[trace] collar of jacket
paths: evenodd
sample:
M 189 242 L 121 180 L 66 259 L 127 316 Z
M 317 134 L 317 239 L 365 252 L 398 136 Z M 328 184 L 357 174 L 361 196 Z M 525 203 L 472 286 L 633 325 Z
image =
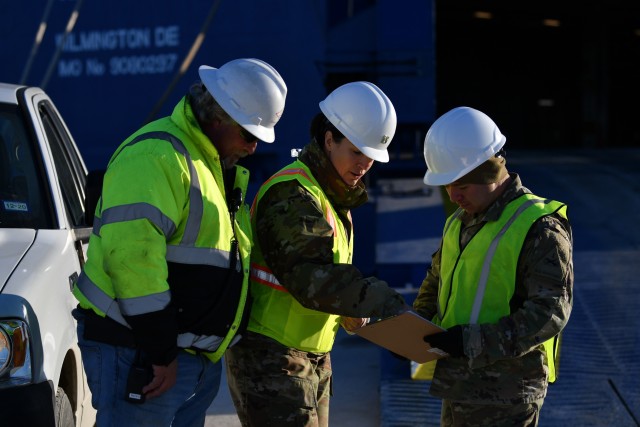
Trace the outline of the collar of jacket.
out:
M 353 187 L 348 186 L 342 179 L 329 159 L 319 145 L 314 140 L 303 148 L 298 157 L 298 159 L 307 165 L 333 206 L 337 209 L 345 209 L 349 210 L 357 207 L 365 203 L 368 199 L 368 195 L 364 184 L 361 180 Z
M 213 143 L 208 136 L 204 134 L 194 114 L 187 96 L 184 96 L 176 105 L 171 115 L 171 121 L 183 132 L 189 137 L 190 142 L 196 146 L 202 153 L 210 167 L 222 167 L 221 159 L 217 150 Z

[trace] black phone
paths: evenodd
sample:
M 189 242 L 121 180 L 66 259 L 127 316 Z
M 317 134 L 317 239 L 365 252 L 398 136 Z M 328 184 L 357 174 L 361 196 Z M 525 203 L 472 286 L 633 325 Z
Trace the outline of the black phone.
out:
M 143 360 L 139 351 L 138 350 L 134 362 L 131 366 L 127 380 L 127 385 L 125 398 L 128 402 L 141 404 L 145 402 L 145 396 L 142 391 L 143 387 L 150 383 L 153 378 L 153 369 L 151 363 Z

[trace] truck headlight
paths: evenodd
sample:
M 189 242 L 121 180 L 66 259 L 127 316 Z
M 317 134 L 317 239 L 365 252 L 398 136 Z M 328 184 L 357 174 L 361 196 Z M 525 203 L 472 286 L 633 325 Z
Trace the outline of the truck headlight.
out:
M 0 388 L 10 387 L 30 383 L 32 378 L 30 347 L 28 329 L 26 323 L 20 320 L 0 320 Z

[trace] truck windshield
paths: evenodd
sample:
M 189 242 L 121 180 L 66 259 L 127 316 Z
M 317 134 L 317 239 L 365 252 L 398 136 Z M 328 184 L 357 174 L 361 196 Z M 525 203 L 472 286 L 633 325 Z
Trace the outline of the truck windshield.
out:
M 21 114 L 17 106 L 8 104 L 0 104 L 0 228 L 25 228 L 40 229 L 53 227 L 53 212 L 42 190 L 45 179 L 39 150 L 36 151 L 28 133 L 24 120 L 25 115 Z

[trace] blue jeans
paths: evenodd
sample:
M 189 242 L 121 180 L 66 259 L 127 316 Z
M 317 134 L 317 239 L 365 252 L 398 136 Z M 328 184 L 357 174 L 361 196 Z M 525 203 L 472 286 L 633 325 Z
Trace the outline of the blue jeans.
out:
M 124 399 L 128 374 L 136 353 L 135 349 L 115 346 L 99 342 L 83 339 L 84 323 L 83 318 L 78 318 L 78 336 L 84 367 L 92 397 L 92 403 L 97 412 L 97 427 L 143 426 L 158 427 L 168 426 L 181 427 L 204 426 L 206 411 L 213 401 L 218 392 L 221 378 L 221 364 L 212 362 L 203 355 L 194 355 L 182 350 L 178 355 L 178 368 L 176 384 L 159 397 L 148 399 L 143 404 L 129 403 Z

